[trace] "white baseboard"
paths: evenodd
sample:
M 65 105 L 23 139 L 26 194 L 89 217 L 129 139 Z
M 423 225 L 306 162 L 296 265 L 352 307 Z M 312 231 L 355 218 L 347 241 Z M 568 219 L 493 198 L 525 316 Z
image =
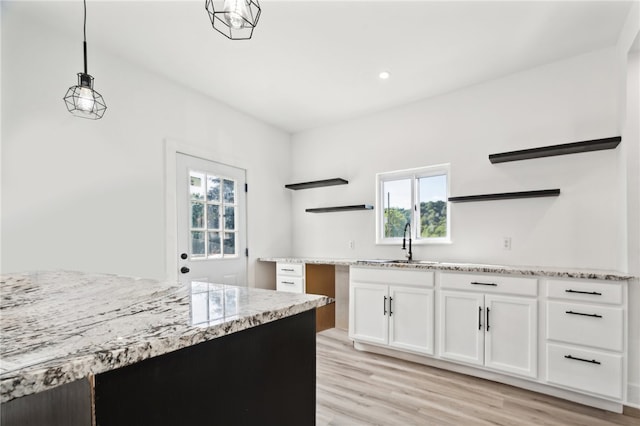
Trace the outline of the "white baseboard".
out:
M 627 390 L 627 400 L 625 401 L 625 405 L 636 408 L 640 409 L 640 384 L 636 383 L 628 383 Z

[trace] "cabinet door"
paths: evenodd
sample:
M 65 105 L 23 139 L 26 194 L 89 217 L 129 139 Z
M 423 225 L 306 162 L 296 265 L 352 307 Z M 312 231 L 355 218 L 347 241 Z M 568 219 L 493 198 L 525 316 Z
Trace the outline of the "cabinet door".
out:
M 429 289 L 407 287 L 389 286 L 389 345 L 398 348 L 433 355 L 434 311 L 434 291 Z
M 365 342 L 381 344 L 387 344 L 388 322 L 388 297 L 386 285 L 352 282 L 350 286 L 349 334 L 350 338 Z
M 537 377 L 537 300 L 523 298 L 485 295 L 485 365 L 494 369 L 529 377 Z
M 440 296 L 440 333 L 439 346 L 440 356 L 445 359 L 449 359 L 482 366 L 484 362 L 484 298 L 483 294 L 441 291 Z

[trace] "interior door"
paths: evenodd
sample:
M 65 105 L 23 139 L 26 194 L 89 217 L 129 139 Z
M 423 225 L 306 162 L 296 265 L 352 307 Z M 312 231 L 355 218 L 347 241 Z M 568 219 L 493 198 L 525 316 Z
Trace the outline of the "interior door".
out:
M 182 283 L 196 280 L 204 280 L 216 283 L 247 286 L 246 227 L 246 175 L 245 170 L 187 155 L 178 153 L 176 168 L 177 190 L 177 216 L 178 228 L 177 237 L 179 278 Z

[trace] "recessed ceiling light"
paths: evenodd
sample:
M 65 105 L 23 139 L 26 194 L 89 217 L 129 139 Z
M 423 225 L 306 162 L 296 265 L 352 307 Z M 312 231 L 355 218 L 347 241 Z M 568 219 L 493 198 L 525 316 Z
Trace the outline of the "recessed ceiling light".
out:
M 379 73 L 379 78 L 383 80 L 385 80 L 389 78 L 390 77 L 390 73 L 386 71 L 384 71 Z

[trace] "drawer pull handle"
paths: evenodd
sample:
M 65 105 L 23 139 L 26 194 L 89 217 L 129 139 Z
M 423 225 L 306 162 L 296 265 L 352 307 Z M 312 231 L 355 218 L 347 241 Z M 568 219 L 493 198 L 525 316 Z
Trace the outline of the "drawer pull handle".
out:
M 292 272 L 294 272 L 294 269 L 282 268 L 281 271 Z
M 601 363 L 601 362 L 594 360 L 589 360 L 577 357 L 573 357 L 572 355 L 565 355 L 564 357 L 567 359 L 575 360 L 590 363 L 600 365 Z
M 602 294 L 603 293 L 592 291 L 593 292 L 574 290 L 570 289 L 566 289 L 565 292 L 570 293 L 584 294 L 591 295 L 596 295 L 601 296 Z
M 294 282 L 286 281 L 282 281 L 283 284 L 288 284 L 292 285 L 296 284 Z
M 570 314 L 575 315 L 585 316 L 597 318 L 602 318 L 602 315 L 596 314 L 590 314 L 577 312 L 571 311 L 566 311 L 566 314 Z
M 383 315 L 386 315 L 387 312 L 386 307 L 386 302 L 387 298 L 388 297 L 384 296 L 383 305 Z
M 495 283 L 491 283 L 475 282 L 471 282 L 472 285 L 476 285 L 493 286 L 497 286 L 497 284 Z

